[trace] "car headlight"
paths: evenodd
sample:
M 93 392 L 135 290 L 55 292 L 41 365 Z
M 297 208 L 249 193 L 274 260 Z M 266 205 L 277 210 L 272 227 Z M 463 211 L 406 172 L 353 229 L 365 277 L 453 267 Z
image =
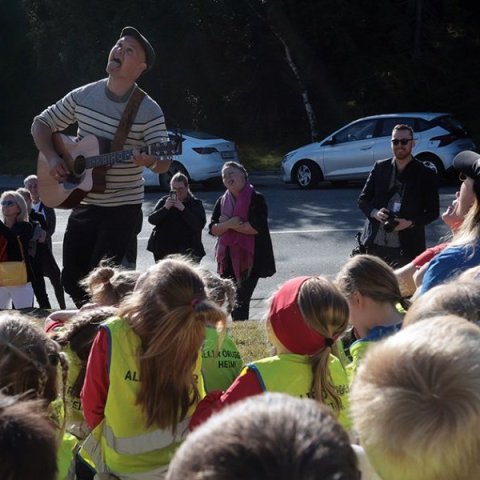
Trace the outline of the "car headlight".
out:
M 282 164 L 287 162 L 294 154 L 294 152 L 290 152 L 288 153 L 284 156 L 282 160 Z

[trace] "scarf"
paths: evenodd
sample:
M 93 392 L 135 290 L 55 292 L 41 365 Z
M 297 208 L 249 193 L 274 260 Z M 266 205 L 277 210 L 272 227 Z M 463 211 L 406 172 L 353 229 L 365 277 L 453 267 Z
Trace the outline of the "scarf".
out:
M 251 272 L 253 265 L 255 246 L 255 240 L 254 235 L 243 234 L 233 230 L 229 229 L 224 234 L 217 238 L 215 249 L 215 257 L 217 261 L 218 273 L 222 274 L 226 271 L 228 262 L 226 253 L 228 248 L 231 261 L 235 277 L 238 281 L 247 279 Z M 246 184 L 240 193 L 237 199 L 227 190 L 221 198 L 221 214 L 230 218 L 237 215 L 244 222 L 248 221 L 248 213 L 254 189 L 252 185 Z

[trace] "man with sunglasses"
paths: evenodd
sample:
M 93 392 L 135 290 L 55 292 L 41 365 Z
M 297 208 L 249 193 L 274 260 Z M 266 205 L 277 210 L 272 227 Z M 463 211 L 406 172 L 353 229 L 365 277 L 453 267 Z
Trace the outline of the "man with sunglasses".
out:
M 413 129 L 407 125 L 400 124 L 393 128 L 391 142 L 393 157 L 376 162 L 358 199 L 358 206 L 367 217 L 361 239 L 367 253 L 380 257 L 396 269 L 406 264 L 426 249 L 425 234 L 425 226 L 435 220 L 439 215 L 438 177 L 436 172 L 426 166 L 412 155 L 415 142 Z

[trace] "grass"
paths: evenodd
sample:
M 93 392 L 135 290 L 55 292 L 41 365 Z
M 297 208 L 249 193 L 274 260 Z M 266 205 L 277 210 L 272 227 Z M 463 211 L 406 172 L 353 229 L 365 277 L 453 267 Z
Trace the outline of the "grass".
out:
M 271 348 L 267 342 L 264 322 L 256 320 L 248 320 L 250 321 L 234 322 L 229 326 L 229 333 L 236 345 L 242 357 L 243 363 L 246 364 L 252 361 L 271 356 Z
M 287 150 L 281 149 L 272 149 L 265 146 L 251 145 L 238 146 L 240 160 L 249 171 L 256 171 L 279 170 L 282 158 Z

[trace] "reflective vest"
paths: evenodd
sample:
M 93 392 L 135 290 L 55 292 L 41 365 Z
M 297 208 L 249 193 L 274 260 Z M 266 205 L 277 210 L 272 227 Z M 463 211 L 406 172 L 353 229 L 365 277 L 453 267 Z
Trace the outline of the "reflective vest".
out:
M 308 357 L 304 355 L 294 354 L 282 354 L 253 362 L 244 367 L 254 371 L 261 386 L 264 391 L 285 393 L 296 397 L 309 398 L 315 398 L 311 389 L 313 377 L 311 365 Z M 349 390 L 349 386 L 347 374 L 339 359 L 333 355 L 329 354 L 328 371 L 332 385 L 335 389 L 341 401 L 341 407 L 338 418 L 340 422 L 347 430 L 351 428 L 351 422 L 349 418 L 349 402 L 348 398 Z M 326 398 L 322 401 L 333 408 L 333 401 Z
M 374 326 L 369 332 L 367 336 L 352 343 L 349 348 L 349 351 L 352 358 L 352 363 L 348 364 L 346 368 L 350 383 L 352 383 L 357 369 L 361 360 L 362 360 L 371 344 L 379 341 L 395 333 L 401 329 L 402 324 L 400 323 L 389 326 Z
M 74 436 L 68 433 L 65 433 L 60 443 L 57 453 L 57 465 L 58 471 L 57 476 L 57 480 L 75 480 L 75 456 L 78 443 L 78 439 Z
M 155 470 L 164 471 L 175 451 L 187 433 L 189 418 L 197 405 L 191 405 L 186 418 L 178 424 L 175 434 L 170 428 L 162 429 L 155 426 L 147 427 L 141 406 L 136 405 L 140 379 L 138 356 L 140 348 L 140 340 L 123 318 L 113 318 L 106 321 L 101 328 L 106 328 L 109 339 L 109 389 L 104 411 L 104 421 L 94 429 L 94 437 L 100 437 L 101 450 L 104 463 L 110 472 L 126 475 L 130 478 L 148 478 Z M 200 399 L 206 396 L 201 376 L 201 358 L 199 354 L 196 367 Z
M 82 406 L 80 397 L 72 394 L 73 388 L 80 372 L 82 366 L 82 362 L 77 355 L 69 346 L 65 346 L 63 350 L 68 359 L 69 368 L 66 385 L 66 393 L 65 397 L 66 403 L 66 429 L 78 438 L 83 439 L 88 434 L 89 430 L 84 419 Z
M 202 348 L 202 372 L 205 384 L 205 388 L 207 392 L 218 390 L 225 391 L 232 384 L 236 377 L 240 374 L 243 364 L 240 354 L 234 342 L 228 334 L 225 335 L 223 342 L 220 347 L 218 344 L 219 335 L 215 327 L 211 326 L 207 326 L 205 330 L 205 339 Z

